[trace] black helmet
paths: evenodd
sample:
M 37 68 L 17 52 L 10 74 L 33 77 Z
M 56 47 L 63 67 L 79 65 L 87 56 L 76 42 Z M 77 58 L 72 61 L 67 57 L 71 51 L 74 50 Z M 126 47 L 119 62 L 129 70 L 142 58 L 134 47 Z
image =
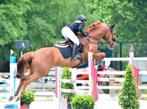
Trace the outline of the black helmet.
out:
M 82 15 L 78 15 L 80 16 L 77 16 L 77 20 L 86 21 L 87 20 L 86 16 Z

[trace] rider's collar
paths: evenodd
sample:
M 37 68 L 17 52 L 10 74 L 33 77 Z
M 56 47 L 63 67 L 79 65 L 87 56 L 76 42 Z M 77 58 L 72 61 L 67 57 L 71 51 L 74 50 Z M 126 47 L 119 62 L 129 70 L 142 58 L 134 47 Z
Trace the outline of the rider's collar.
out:
M 75 23 L 84 23 L 82 21 L 78 20 L 76 20 Z

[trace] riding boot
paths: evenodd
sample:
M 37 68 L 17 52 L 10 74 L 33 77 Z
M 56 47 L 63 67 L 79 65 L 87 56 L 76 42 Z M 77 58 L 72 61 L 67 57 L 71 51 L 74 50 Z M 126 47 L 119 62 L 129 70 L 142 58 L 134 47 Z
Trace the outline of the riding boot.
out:
M 77 44 L 75 44 L 73 45 L 72 56 L 72 60 L 76 60 L 76 57 L 78 48 Z
M 82 53 L 84 49 L 83 44 L 80 43 L 78 47 L 79 54 L 80 53 Z

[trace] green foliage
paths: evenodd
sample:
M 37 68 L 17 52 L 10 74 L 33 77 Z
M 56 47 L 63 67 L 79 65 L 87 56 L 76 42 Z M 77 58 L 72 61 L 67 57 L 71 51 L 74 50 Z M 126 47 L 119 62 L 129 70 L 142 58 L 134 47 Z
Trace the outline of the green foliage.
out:
M 68 68 L 64 68 L 61 78 L 64 79 L 71 79 L 71 73 Z M 62 83 L 61 86 L 61 88 L 66 89 L 73 89 L 74 87 L 72 83 Z M 76 94 L 70 93 L 63 93 L 63 96 L 66 97 L 67 97 L 68 101 L 72 100 L 70 99 Z
M 6 45 L 11 43 L 17 39 L 21 39 L 26 36 L 27 32 L 27 24 L 25 20 L 24 14 L 29 10 L 29 5 L 25 2 L 20 1 L 16 4 L 15 2 L 11 3 L 4 4 L 0 5 L 0 33 L 1 40 L 0 41 L 0 46 Z
M 92 96 L 86 95 L 81 95 L 83 96 L 79 95 L 78 96 L 74 96 L 72 99 L 71 103 L 72 105 L 72 109 L 94 109 L 94 100 Z
M 99 19 L 105 21 L 103 22 L 112 23 L 116 23 L 117 36 L 120 41 L 127 41 L 129 38 L 129 41 L 147 41 L 145 38 L 146 37 L 145 32 L 146 34 L 146 30 L 145 28 L 147 24 L 146 16 L 147 10 L 147 8 L 144 8 L 147 6 L 147 2 L 146 2 L 142 0 L 135 0 L 137 1 L 129 0 L 94 0 L 93 9 L 93 15 L 97 16 Z
M 121 105 L 122 109 L 139 109 L 139 102 L 137 98 L 137 91 L 134 80 L 132 70 L 131 68 L 133 67 L 130 65 L 128 65 L 126 69 L 125 78 L 125 82 L 124 80 L 123 86 L 121 92 L 119 96 L 119 104 Z
M 28 91 L 25 91 L 24 95 L 21 99 L 21 104 L 30 104 L 34 101 L 35 97 L 34 93 L 32 91 L 26 90 Z
M 147 6 L 147 2 L 140 0 L 135 1 L 131 0 L 89 0 L 71 0 L 73 1 L 65 0 L 18 0 L 2 0 L 0 6 L 0 38 L 1 36 L 0 45 L 8 44 L 18 39 L 27 39 L 31 41 L 31 49 L 37 49 L 41 47 L 48 46 L 52 46 L 57 40 L 61 40 L 63 38 L 60 31 L 63 26 L 75 20 L 76 16 L 80 14 L 86 15 L 88 19 L 86 26 L 95 21 L 103 21 L 107 23 L 115 23 L 117 24 L 116 28 L 118 32 L 117 33 L 119 40 L 130 40 L 134 41 L 139 39 L 139 41 L 147 41 L 145 36 L 146 30 L 147 21 L 146 16 L 147 10 L 145 7 Z
M 61 78 L 66 79 L 71 79 L 71 73 L 69 69 L 68 68 L 64 68 L 63 71 L 62 76 L 61 74 Z

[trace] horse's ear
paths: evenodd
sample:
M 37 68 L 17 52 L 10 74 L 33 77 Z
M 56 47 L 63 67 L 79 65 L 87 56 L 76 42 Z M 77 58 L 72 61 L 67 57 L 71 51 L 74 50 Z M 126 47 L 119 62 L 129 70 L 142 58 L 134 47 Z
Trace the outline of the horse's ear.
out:
M 103 22 L 102 18 L 100 21 L 101 22 Z
M 115 24 L 113 24 L 109 26 L 111 27 L 109 28 L 113 29 L 115 26 Z

